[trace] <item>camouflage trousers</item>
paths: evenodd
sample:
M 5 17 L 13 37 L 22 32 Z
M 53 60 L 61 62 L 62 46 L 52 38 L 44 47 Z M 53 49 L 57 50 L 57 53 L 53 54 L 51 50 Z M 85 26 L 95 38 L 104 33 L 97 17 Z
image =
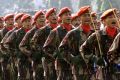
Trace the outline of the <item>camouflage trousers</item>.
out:
M 57 80 L 73 80 L 72 77 L 72 72 L 69 64 L 67 63 L 62 59 L 56 59 L 55 63 L 55 67 L 57 74 Z
M 44 79 L 47 80 L 57 80 L 56 76 L 57 78 L 57 76 L 54 64 L 54 62 L 50 61 L 48 58 L 44 57 L 42 59 L 42 63 L 44 71 Z

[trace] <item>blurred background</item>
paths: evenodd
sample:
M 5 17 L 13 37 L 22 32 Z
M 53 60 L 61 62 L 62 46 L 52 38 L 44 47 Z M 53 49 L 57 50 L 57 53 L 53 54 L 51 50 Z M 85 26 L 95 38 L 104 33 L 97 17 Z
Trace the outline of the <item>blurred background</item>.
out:
M 105 10 L 111 8 L 109 2 L 112 3 L 112 6 L 120 10 L 120 0 L 0 0 L 0 14 L 1 16 L 6 14 L 9 13 L 25 12 L 27 12 L 31 14 L 31 15 L 35 13 L 34 12 L 38 10 L 43 9 L 47 10 L 48 8 L 55 7 L 59 10 L 63 7 L 67 7 L 71 8 L 72 12 L 78 12 L 76 11 L 80 9 L 79 8 L 86 5 L 90 5 L 91 6 L 93 11 L 97 12 L 99 14 L 103 12 Z

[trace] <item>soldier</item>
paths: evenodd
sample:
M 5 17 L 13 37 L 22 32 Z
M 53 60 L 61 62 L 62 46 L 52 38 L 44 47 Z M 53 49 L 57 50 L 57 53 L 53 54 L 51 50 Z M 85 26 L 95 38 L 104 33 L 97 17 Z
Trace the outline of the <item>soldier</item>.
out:
M 96 30 L 100 30 L 100 22 L 101 21 L 97 20 L 97 14 L 95 12 L 91 12 L 91 15 L 93 22 L 91 20 L 91 25 L 94 30 L 94 26 Z
M 112 8 L 114 9 L 109 9 L 104 12 L 101 17 L 102 22 L 103 22 L 105 29 L 103 30 L 97 31 L 91 35 L 89 37 L 81 46 L 80 49 L 81 54 L 83 58 L 86 62 L 88 65 L 88 62 L 93 64 L 89 64 L 94 66 L 93 67 L 99 66 L 98 67 L 97 73 L 96 71 L 97 77 L 95 78 L 99 79 L 102 79 L 108 77 L 106 78 L 110 80 L 112 79 L 111 76 L 107 76 L 110 74 L 109 71 L 108 67 L 109 67 L 108 61 L 107 58 L 107 53 L 115 37 L 119 31 L 117 27 L 115 26 L 119 26 L 117 24 L 117 22 L 115 18 L 114 13 L 116 13 L 116 9 Z M 102 75 L 102 66 L 106 66 L 105 67 L 107 71 L 106 73 Z M 97 61 L 94 60 L 98 59 L 97 60 Z
M 4 22 L 3 17 L 0 17 L 0 31 L 4 26 Z M 1 52 L 0 54 L 0 79 L 2 79 L 2 74 L 1 61 Z M 0 37 L 0 39 L 1 39 L 1 38 Z
M 21 27 L 21 23 L 20 20 L 23 15 L 23 13 L 19 13 L 15 15 L 15 18 L 13 18 L 14 20 L 13 21 L 11 20 L 10 24 L 8 25 L 13 26 L 9 28 L 10 30 L 5 36 L 2 40 L 1 43 L 3 46 L 1 46 L 5 48 L 4 45 L 5 40 L 7 39 L 10 34 Z M 16 22 L 14 26 L 14 21 Z M 4 50 L 3 49 L 3 51 L 4 51 Z
M 80 8 L 80 10 L 78 11 L 78 15 L 80 19 L 80 22 L 81 24 L 80 24 L 81 28 L 83 31 L 85 33 L 86 37 L 87 37 L 92 34 L 91 33 L 93 33 L 94 31 L 93 27 L 90 24 L 92 20 L 91 19 L 90 13 L 92 13 L 90 12 L 90 6 L 84 6 Z M 86 12 L 84 12 L 85 10 Z M 84 14 L 82 14 L 84 12 Z M 89 13 L 90 12 L 90 13 Z
M 15 62 L 13 61 L 17 61 L 13 59 L 15 59 L 15 56 L 11 53 L 13 52 L 11 52 L 5 48 L 4 43 L 6 40 L 10 35 L 11 34 L 16 30 L 20 28 L 21 26 L 20 27 L 21 22 L 20 24 L 20 19 L 19 19 L 23 14 L 24 13 L 20 13 L 16 15 L 15 16 L 15 17 L 13 21 L 13 24 L 14 28 L 7 33 L 4 37 L 1 42 L 3 46 L 2 47 L 2 51 L 6 52 L 7 53 L 9 53 L 10 58 L 10 62 L 13 64 L 14 74 L 12 74 L 13 79 L 14 78 L 17 78 L 17 69 L 15 65 Z M 16 23 L 16 25 L 14 25 L 14 20 Z M 9 54 L 5 54 L 7 55 Z M 14 77 L 13 78 L 13 76 L 14 76 Z
M 71 23 L 74 27 L 78 27 L 80 24 L 80 20 L 77 14 L 73 14 L 72 17 Z
M 8 56 L 5 51 L 6 51 L 5 48 L 4 48 L 3 43 L 4 41 L 7 38 L 7 36 L 9 36 L 12 31 L 12 29 L 14 30 L 13 28 L 14 27 L 14 14 L 9 14 L 4 17 L 4 21 L 5 21 L 5 27 L 3 29 L 1 29 L 1 31 L 0 31 L 0 37 L 1 37 L 1 45 L 0 45 L 1 55 L 2 55 L 2 67 L 3 69 L 2 69 L 3 78 L 4 80 L 9 80 L 10 79 L 10 68 L 9 68 L 10 66 L 8 64 L 9 63 L 10 56 Z M 7 33 L 7 34 L 6 34 Z M 6 37 L 5 37 L 6 36 Z
M 25 75 L 26 71 L 25 73 L 26 70 L 24 69 L 25 67 L 26 62 L 27 62 L 25 58 L 26 58 L 26 56 L 22 54 L 19 48 L 19 44 L 26 33 L 30 30 L 31 26 L 27 26 L 31 24 L 30 22 L 31 20 L 31 16 L 27 14 L 23 14 L 25 15 L 21 16 L 21 19 L 19 16 L 20 22 L 21 24 L 22 22 L 21 28 L 13 32 L 6 40 L 4 44 L 5 48 L 6 48 L 10 51 L 12 52 L 15 57 L 16 58 L 18 59 L 14 59 L 17 61 L 15 61 L 17 66 L 18 74 L 17 75 L 20 80 L 25 80 L 26 74 Z
M 120 73 L 119 75 L 120 69 L 120 53 L 119 55 L 120 49 L 120 45 L 119 47 L 120 43 L 120 32 L 115 38 L 107 54 L 108 56 L 108 58 L 110 65 L 111 68 L 110 69 L 113 75 L 117 75 L 116 76 L 117 79 L 115 80 L 119 80 L 120 78 Z
M 32 44 L 30 45 L 33 45 L 35 49 L 36 52 L 40 52 L 41 55 L 40 56 L 38 62 L 41 62 L 41 57 L 42 59 L 43 66 L 44 72 L 44 74 L 45 80 L 50 80 L 48 79 L 52 80 L 56 80 L 55 76 L 57 76 L 55 74 L 54 61 L 51 65 L 49 61 L 49 60 L 45 54 L 42 49 L 46 39 L 47 39 L 48 35 L 49 35 L 50 31 L 58 26 L 57 21 L 56 9 L 54 8 L 52 8 L 48 10 L 46 14 L 46 19 L 47 19 L 49 23 L 44 27 L 41 28 L 37 31 L 36 32 L 33 37 L 32 40 Z M 53 72 L 52 73 L 52 74 L 49 73 Z M 43 59 L 42 57 L 43 55 Z
M 49 60 L 54 62 L 56 58 L 57 65 L 55 62 L 56 65 L 57 77 L 58 75 L 57 80 L 63 80 L 61 79 L 65 80 L 69 80 L 71 79 L 67 77 L 70 77 L 68 76 L 69 72 L 66 72 L 70 69 L 70 65 L 69 65 L 62 59 L 61 59 L 59 55 L 60 55 L 58 51 L 58 47 L 61 41 L 68 31 L 72 30 L 73 28 L 73 26 L 71 24 L 71 10 L 67 7 L 65 7 L 61 9 L 58 16 L 62 19 L 62 23 L 60 24 L 61 25 L 51 31 L 46 41 L 45 42 L 44 47 L 43 45 L 43 49 L 48 56 L 49 56 L 51 60 Z M 59 62 L 60 65 L 58 65 L 58 60 Z
M 37 21 L 37 22 L 33 28 L 26 33 L 19 45 L 19 47 L 22 53 L 26 55 L 28 58 L 30 66 L 29 64 L 29 69 L 30 73 L 29 71 L 30 75 L 30 80 L 34 78 L 33 77 L 35 78 L 34 71 L 33 73 L 34 68 L 33 64 L 34 60 L 33 61 L 32 55 L 34 54 L 34 50 L 32 50 L 32 46 L 31 44 L 30 46 L 31 40 L 34 34 L 37 30 L 45 25 L 43 20 L 44 18 L 44 13 L 39 11 L 38 10 L 38 14 L 35 16 L 40 16 L 39 17 L 37 20 L 37 17 L 36 17 Z M 31 26 L 31 24 L 26 24 L 26 26 Z M 40 14 L 39 15 L 39 13 L 40 13 Z M 34 17 L 34 19 L 35 19 L 35 18 Z M 28 23 L 28 22 L 27 21 L 27 23 Z M 38 22 L 39 22 L 39 23 L 38 24 Z M 42 23 L 42 24 L 41 25 L 41 23 Z
M 119 43 L 120 43 L 119 39 L 120 33 L 118 33 L 113 42 L 110 48 L 109 49 L 108 53 L 107 54 L 108 59 L 110 64 L 110 71 L 113 73 L 111 74 L 117 78 L 117 80 L 119 80 L 120 78 L 120 73 L 119 75 L 120 69 L 120 65 L 119 67 L 120 61 L 119 48 Z M 119 17 L 119 16 L 118 15 L 118 17 Z
M 41 63 L 42 65 L 41 59 L 42 55 L 40 54 L 42 54 L 39 50 L 35 50 L 40 46 L 36 46 L 36 43 L 34 41 L 32 37 L 31 36 L 31 40 L 30 44 L 33 51 L 34 49 L 34 53 L 32 53 L 31 57 L 34 62 L 33 66 L 35 73 L 35 77 L 34 75 L 35 79 L 36 80 L 41 80 L 39 79 L 43 80 L 44 76 L 43 78 L 43 69 Z M 34 20 L 35 24 L 33 25 L 38 26 L 42 27 L 38 29 L 35 33 L 45 25 L 45 15 L 43 11 L 40 11 L 36 12 L 34 16 Z M 44 37 L 42 36 L 38 37 L 40 38 Z M 44 36 L 46 34 L 45 32 Z M 35 35 L 34 33 L 33 37 Z M 39 44 L 37 44 L 37 45 L 41 45 Z M 40 67 L 39 65 L 40 63 Z M 37 47 L 37 48 L 36 49 L 36 47 Z
M 87 39 L 88 35 L 86 35 L 86 33 L 82 30 L 81 26 L 88 25 L 90 25 L 91 21 L 87 22 L 84 20 L 90 20 L 90 9 L 89 11 L 90 7 L 89 6 L 85 6 L 81 8 L 80 9 L 78 13 L 80 18 L 81 23 L 80 26 L 79 26 L 76 28 L 68 32 L 61 42 L 60 47 L 59 45 L 60 53 L 64 53 L 63 54 L 64 59 L 68 61 L 72 66 L 71 65 L 72 69 L 73 79 L 76 80 L 83 80 L 82 76 L 84 75 L 82 75 L 80 78 L 79 72 L 80 70 L 81 72 L 80 74 L 84 74 L 84 72 L 82 72 L 82 70 L 85 70 L 85 64 L 80 54 L 78 53 L 80 53 L 79 50 L 79 46 L 81 46 L 83 42 Z

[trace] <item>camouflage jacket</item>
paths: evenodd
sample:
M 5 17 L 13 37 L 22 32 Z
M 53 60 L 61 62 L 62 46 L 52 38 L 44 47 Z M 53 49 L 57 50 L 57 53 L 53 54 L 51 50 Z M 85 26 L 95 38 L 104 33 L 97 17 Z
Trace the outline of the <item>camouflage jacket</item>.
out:
M 22 28 L 19 29 L 15 31 L 8 37 L 4 43 L 5 48 L 9 50 L 18 50 L 19 52 L 19 45 L 21 41 L 26 33 L 24 29 Z
M 109 62 L 111 62 L 120 63 L 120 32 L 115 38 L 107 54 L 108 56 Z
M 17 30 L 17 27 L 14 28 L 6 33 L 4 37 L 1 41 L 1 50 L 3 53 L 7 51 L 8 50 L 4 47 L 4 43 L 9 36 L 16 30 Z
M 44 27 L 43 27 L 37 30 L 34 35 L 32 39 L 31 38 L 31 42 L 32 48 L 36 51 L 42 52 L 40 51 L 44 52 L 43 51 L 42 49 L 45 42 L 49 34 L 52 29 L 50 26 L 46 26 Z
M 21 52 L 28 56 L 31 56 L 32 52 L 31 45 L 30 46 L 31 40 L 34 34 L 38 29 L 37 27 L 33 27 L 31 30 L 26 33 L 19 45 L 19 50 L 20 48 Z
M 114 39 L 114 38 L 109 37 L 107 34 L 105 29 L 103 30 L 97 31 L 93 33 L 93 34 L 89 36 L 87 40 L 81 45 L 80 50 L 82 56 L 87 62 L 89 58 L 90 60 L 91 55 L 95 55 L 99 58 L 104 57 L 104 59 L 106 59 L 106 55 L 109 49 L 109 48 L 111 45 Z M 118 29 L 116 34 L 116 36 L 119 31 Z
M 9 30 L 5 28 L 7 27 L 5 27 L 1 29 L 0 32 L 0 42 L 2 40 L 5 35 L 8 31 Z
M 67 31 L 64 27 L 60 26 L 58 26 L 58 27 L 52 30 L 49 35 L 43 47 L 43 48 L 45 52 L 46 53 L 50 56 L 52 57 L 56 56 L 57 51 L 58 53 L 58 48 L 60 43 L 67 33 Z M 71 30 L 74 29 L 73 26 Z
M 0 32 L 0 42 L 2 40 L 5 35 L 9 30 L 5 27 L 1 29 Z M 1 52 L 1 43 L 0 45 L 0 54 Z M 0 56 L 1 58 L 1 54 Z
M 79 48 L 82 44 L 88 37 L 90 35 L 86 35 L 80 27 L 78 27 L 68 32 L 62 41 L 59 47 L 60 51 L 63 51 L 65 53 L 69 53 L 73 55 L 74 56 L 76 56 L 80 54 L 79 52 Z M 91 29 L 90 33 L 94 32 L 92 30 Z

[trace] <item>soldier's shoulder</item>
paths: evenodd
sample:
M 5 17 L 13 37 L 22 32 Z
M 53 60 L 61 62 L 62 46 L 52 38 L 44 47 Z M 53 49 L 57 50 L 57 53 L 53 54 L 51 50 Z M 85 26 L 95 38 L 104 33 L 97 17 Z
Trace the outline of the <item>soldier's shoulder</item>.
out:
M 43 31 L 49 28 L 48 26 L 43 26 L 45 27 L 41 27 L 38 31 Z
M 75 28 L 69 31 L 69 33 L 80 32 L 84 31 L 82 30 L 78 27 L 76 28 Z
M 1 32 L 8 30 L 6 29 L 5 27 L 1 29 Z
M 45 31 L 46 30 L 46 26 L 40 28 L 34 33 L 38 34 L 42 31 Z
M 55 32 L 62 27 L 58 26 L 52 30 L 51 31 L 51 32 Z
M 116 37 L 120 37 L 120 31 L 116 36 Z
M 30 33 L 34 31 L 37 30 L 36 26 L 34 26 L 27 32 Z
M 35 27 L 31 28 L 26 34 L 28 35 L 32 33 L 35 29 Z
M 18 29 L 13 32 L 19 32 L 23 29 L 21 28 Z
M 9 34 L 13 31 L 11 30 L 6 33 L 7 34 Z
M 11 34 L 16 34 L 16 35 L 20 33 L 22 30 L 21 28 L 16 30 Z

